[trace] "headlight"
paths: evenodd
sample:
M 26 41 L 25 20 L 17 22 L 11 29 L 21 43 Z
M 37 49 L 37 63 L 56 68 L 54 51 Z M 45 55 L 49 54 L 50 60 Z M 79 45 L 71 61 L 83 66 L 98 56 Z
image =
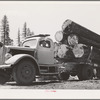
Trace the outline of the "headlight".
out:
M 5 60 L 7 60 L 13 56 L 9 53 L 6 53 L 5 56 Z

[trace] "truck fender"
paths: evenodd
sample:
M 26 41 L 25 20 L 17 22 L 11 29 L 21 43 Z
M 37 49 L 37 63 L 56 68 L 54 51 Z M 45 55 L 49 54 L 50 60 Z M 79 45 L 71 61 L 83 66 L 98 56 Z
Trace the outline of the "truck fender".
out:
M 10 67 L 15 65 L 19 63 L 22 59 L 28 58 L 29 59 L 30 58 L 31 59 L 34 64 L 35 62 L 36 68 L 36 72 L 38 75 L 40 71 L 39 66 L 35 58 L 30 55 L 26 54 L 19 54 L 15 55 L 10 58 L 6 61 L 5 60 L 5 64 L 10 65 L 12 65 Z

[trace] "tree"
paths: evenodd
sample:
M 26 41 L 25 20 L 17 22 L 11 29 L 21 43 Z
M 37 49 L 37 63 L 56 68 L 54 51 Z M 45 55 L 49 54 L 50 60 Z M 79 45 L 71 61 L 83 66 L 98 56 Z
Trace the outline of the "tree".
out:
M 5 45 L 9 45 L 10 40 L 9 35 L 9 30 L 10 32 L 9 27 L 9 23 L 6 15 L 5 14 L 1 22 L 2 26 L 1 27 L 1 42 Z
M 27 35 L 27 23 L 25 21 L 23 28 L 22 38 L 23 38 L 24 40 Z
M 31 29 L 27 28 L 27 36 L 30 36 L 31 31 L 29 30 Z
M 20 29 L 18 29 L 18 33 L 17 42 L 18 46 L 20 46 Z
M 22 39 L 23 41 L 26 37 L 34 35 L 34 32 L 33 31 L 31 32 L 30 28 L 27 28 L 27 23 L 25 21 L 23 28 Z
M 32 32 L 31 33 L 30 28 L 27 28 L 27 36 L 31 36 L 34 35 L 34 32 Z
M 34 35 L 34 34 L 33 30 L 30 34 L 30 36 Z

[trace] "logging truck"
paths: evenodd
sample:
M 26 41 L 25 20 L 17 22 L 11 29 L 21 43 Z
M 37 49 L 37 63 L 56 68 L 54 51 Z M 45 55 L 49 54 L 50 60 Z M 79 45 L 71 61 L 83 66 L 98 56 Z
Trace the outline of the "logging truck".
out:
M 62 30 L 57 32 L 55 35 L 55 40 L 56 38 L 57 42 L 53 42 L 53 40 L 49 38 L 48 39 L 49 35 L 47 34 L 41 34 L 28 37 L 23 41 L 21 46 L 19 47 L 10 46 L 6 46 L 1 43 L 0 44 L 0 84 L 4 84 L 6 82 L 11 81 L 15 81 L 17 84 L 22 85 L 29 85 L 36 81 L 36 77 L 47 76 L 55 76 L 60 80 L 68 80 L 69 76 L 78 76 L 79 80 L 87 80 L 91 79 L 96 75 L 97 78 L 100 78 L 100 36 L 93 32 L 89 30 L 70 20 L 66 20 L 63 24 L 62 26 Z M 95 75 L 94 73 L 94 69 L 96 73 Z

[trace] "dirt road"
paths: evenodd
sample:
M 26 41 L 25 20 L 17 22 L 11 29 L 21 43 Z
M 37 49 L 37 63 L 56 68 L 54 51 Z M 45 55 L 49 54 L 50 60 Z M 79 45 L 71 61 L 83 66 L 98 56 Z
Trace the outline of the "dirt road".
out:
M 92 80 L 80 81 L 76 78 L 71 77 L 68 81 L 63 81 L 51 80 L 53 81 L 48 80 L 44 81 L 40 81 L 36 82 L 29 86 L 19 86 L 14 82 L 7 82 L 6 84 L 2 85 L 0 85 L 0 89 L 100 89 L 100 80 L 95 80 L 97 79 Z

